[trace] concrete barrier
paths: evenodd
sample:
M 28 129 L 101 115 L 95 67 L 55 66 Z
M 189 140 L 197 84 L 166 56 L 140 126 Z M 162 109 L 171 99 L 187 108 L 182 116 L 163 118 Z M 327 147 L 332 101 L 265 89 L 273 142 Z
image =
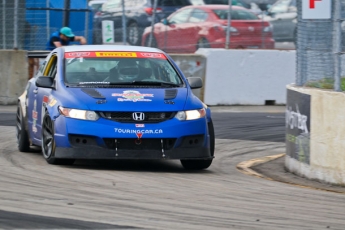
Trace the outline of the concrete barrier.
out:
M 28 66 L 27 55 L 26 51 L 20 50 L 0 50 L 0 104 L 5 105 L 16 104 L 18 98 L 24 90 L 27 83 L 28 77 Z
M 345 131 L 344 127 L 345 121 L 345 93 L 312 88 L 297 87 L 293 85 L 288 85 L 287 90 L 288 98 L 286 116 L 286 135 L 287 133 L 286 143 L 287 149 L 285 161 L 285 165 L 288 170 L 292 172 L 310 179 L 314 179 L 330 183 L 341 185 L 345 185 Z
M 295 51 L 269 50 L 248 50 L 204 49 L 199 49 L 196 53 L 202 55 L 207 59 L 206 68 L 206 74 L 204 98 L 204 102 L 209 105 L 254 105 L 277 104 L 286 104 L 286 85 L 295 82 Z

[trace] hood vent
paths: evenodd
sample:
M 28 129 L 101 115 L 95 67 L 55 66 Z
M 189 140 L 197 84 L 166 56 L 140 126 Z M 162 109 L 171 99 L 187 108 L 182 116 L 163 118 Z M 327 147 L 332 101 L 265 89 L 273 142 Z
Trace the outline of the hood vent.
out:
M 176 98 L 177 94 L 177 89 L 166 89 L 165 91 L 165 95 L 164 99 L 167 100 Z
M 96 99 L 105 99 L 105 98 L 101 93 L 100 94 L 97 90 L 88 88 L 85 88 L 81 89 L 83 92 Z

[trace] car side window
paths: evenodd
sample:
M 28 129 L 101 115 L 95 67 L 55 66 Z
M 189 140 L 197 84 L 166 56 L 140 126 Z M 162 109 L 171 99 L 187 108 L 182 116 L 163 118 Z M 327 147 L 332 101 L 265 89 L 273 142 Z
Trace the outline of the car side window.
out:
M 208 15 L 205 11 L 198 9 L 194 9 L 190 16 L 189 21 L 193 23 L 203 22 L 207 20 Z
M 272 9 L 268 10 L 272 13 L 286 13 L 288 10 L 289 6 L 291 2 L 291 0 L 281 0 L 277 2 L 270 8 Z
M 57 57 L 56 55 L 52 55 L 47 64 L 47 68 L 45 70 L 43 75 L 46 76 L 50 77 L 55 78 L 55 77 L 57 70 Z
M 236 19 L 241 20 L 256 20 L 259 18 L 256 15 L 247 11 L 241 10 L 237 10 L 233 12 L 234 16 L 234 20 L 236 16 Z
M 175 14 L 169 19 L 169 23 L 172 24 L 179 24 L 187 22 L 188 19 L 191 11 L 193 10 L 191 9 L 187 9 L 180 11 Z
M 112 11 L 116 8 L 122 7 L 121 6 L 122 3 L 121 0 L 109 0 L 108 2 L 104 3 L 102 7 L 102 11 Z

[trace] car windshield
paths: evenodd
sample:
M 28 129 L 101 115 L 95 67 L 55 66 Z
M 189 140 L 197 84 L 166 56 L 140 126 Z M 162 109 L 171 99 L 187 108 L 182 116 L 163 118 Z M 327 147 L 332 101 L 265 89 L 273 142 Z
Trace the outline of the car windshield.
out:
M 232 10 L 231 13 L 231 19 L 236 20 L 258 20 L 258 17 L 254 14 L 250 12 L 243 10 Z M 228 10 L 226 9 L 218 9 L 212 11 L 217 15 L 219 19 L 226 20 L 227 20 L 228 16 Z
M 94 85 L 101 85 L 103 86 L 110 85 L 114 86 L 119 85 L 145 85 L 178 86 L 182 86 L 183 82 L 179 75 L 168 60 L 164 54 L 158 53 L 136 52 L 69 52 L 65 54 L 65 84 L 71 86 Z

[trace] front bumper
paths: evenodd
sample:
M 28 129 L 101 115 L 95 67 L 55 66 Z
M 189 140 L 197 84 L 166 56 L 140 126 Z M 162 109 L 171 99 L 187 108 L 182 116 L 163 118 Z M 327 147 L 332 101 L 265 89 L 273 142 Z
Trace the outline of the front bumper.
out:
M 144 160 L 149 159 L 212 159 L 209 148 L 202 147 L 194 148 L 186 149 L 188 148 L 177 148 L 169 150 L 162 151 L 156 150 L 117 150 L 119 151 L 93 146 L 95 147 L 81 148 L 65 148 L 57 147 L 55 153 L 55 158 L 76 159 L 140 159 Z
M 144 124 L 144 127 L 136 128 L 136 124 L 130 124 L 120 123 L 104 119 L 94 122 L 73 119 L 60 116 L 55 122 L 55 141 L 56 143 L 55 156 L 57 158 L 90 159 L 212 159 L 210 151 L 210 144 L 206 118 L 190 121 L 179 121 L 175 119 L 158 123 Z M 145 131 L 141 136 L 132 131 Z

